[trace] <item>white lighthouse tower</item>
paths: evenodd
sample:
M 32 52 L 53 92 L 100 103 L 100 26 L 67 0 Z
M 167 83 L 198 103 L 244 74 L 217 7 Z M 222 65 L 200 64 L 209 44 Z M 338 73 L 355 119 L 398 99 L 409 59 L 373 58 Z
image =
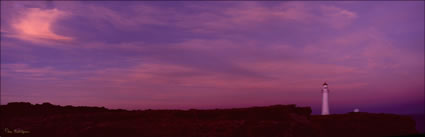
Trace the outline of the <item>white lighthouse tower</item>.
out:
M 323 84 L 322 91 L 322 113 L 320 114 L 324 115 L 328 115 L 330 114 L 329 110 L 328 97 L 329 92 L 328 85 L 326 82 Z

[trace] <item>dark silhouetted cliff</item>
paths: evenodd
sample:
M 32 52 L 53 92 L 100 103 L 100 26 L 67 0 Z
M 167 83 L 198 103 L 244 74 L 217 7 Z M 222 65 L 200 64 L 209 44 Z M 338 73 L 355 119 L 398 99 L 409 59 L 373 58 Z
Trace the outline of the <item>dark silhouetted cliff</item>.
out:
M 415 120 L 408 116 L 404 116 L 391 114 L 374 114 L 361 112 L 357 113 L 352 112 L 347 114 L 339 114 L 323 116 L 312 116 L 311 119 L 315 126 L 315 128 L 318 128 L 320 132 L 317 136 L 326 137 L 335 137 L 340 135 L 345 134 L 345 137 L 374 137 L 395 136 L 399 136 L 413 134 L 417 133 L 415 124 Z
M 414 121 L 410 117 L 388 114 L 382 114 L 354 113 L 338 115 L 322 116 L 311 116 L 311 109 L 308 107 L 297 107 L 294 105 L 276 105 L 272 106 L 230 109 L 196 110 L 197 109 L 185 110 L 145 110 L 141 111 L 109 110 L 105 108 L 95 107 L 86 107 L 58 106 L 47 103 L 34 105 L 27 103 L 11 103 L 0 107 L 1 125 L 1 136 L 32 136 L 55 137 L 101 137 L 105 136 L 112 137 L 223 137 L 314 137 L 318 136 L 329 137 L 346 137 L 355 136 L 372 137 L 416 134 L 415 125 Z

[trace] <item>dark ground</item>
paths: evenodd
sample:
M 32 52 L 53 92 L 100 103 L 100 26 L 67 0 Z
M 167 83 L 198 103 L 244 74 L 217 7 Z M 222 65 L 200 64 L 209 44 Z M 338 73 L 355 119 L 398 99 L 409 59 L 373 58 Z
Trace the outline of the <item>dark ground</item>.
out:
M 55 137 L 173 137 L 374 137 L 397 136 L 406 136 L 410 135 L 419 136 L 415 126 L 415 121 L 412 117 L 390 114 L 352 113 L 323 116 L 312 116 L 310 107 L 297 107 L 294 105 L 278 105 L 263 107 L 258 107 L 227 109 L 197 110 L 193 109 L 189 110 L 146 110 L 140 111 L 110 110 L 100 107 L 84 107 L 62 106 L 53 105 L 48 103 L 33 105 L 29 103 L 10 103 L 7 105 L 0 106 L 0 118 L 1 122 L 0 137 L 24 136 Z
M 423 114 L 410 114 L 412 115 L 407 115 L 413 118 L 416 122 L 416 128 L 418 131 L 418 132 L 423 134 L 424 132 L 425 134 L 425 115 Z

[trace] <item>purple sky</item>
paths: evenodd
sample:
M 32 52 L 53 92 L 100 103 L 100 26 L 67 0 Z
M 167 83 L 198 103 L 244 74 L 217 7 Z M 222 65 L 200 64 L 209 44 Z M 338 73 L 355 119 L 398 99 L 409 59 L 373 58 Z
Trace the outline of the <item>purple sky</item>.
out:
M 321 86 L 324 81 L 329 83 L 331 113 L 345 113 L 359 107 L 360 111 L 395 113 L 424 113 L 424 1 L 352 2 L 274 2 L 218 2 L 105 2 L 97 1 L 85 2 L 69 1 L 45 2 L 1 1 L 1 103 L 20 101 L 35 103 L 49 102 L 62 105 L 104 106 L 110 108 L 139 109 L 151 109 L 223 108 L 257 106 L 280 104 L 296 104 L 302 106 L 311 106 L 315 114 L 320 113 L 321 97 Z

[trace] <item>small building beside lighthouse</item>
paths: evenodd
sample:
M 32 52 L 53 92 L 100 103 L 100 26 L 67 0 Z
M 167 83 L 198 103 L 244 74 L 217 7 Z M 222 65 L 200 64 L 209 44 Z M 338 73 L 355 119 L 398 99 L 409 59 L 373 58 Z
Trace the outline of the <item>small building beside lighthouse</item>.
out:
M 328 97 L 329 93 L 328 84 L 325 82 L 322 87 L 322 113 L 320 114 L 325 115 L 329 115 L 330 113 L 329 108 Z

